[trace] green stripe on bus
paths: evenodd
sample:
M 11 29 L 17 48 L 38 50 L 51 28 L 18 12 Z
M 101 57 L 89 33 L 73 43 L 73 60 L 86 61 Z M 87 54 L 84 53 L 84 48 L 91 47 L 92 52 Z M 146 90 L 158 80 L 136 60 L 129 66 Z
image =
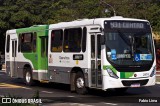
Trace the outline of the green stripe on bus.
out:
M 122 79 L 126 79 L 132 77 L 134 74 L 134 72 L 120 72 L 120 78 Z
M 111 65 L 103 65 L 103 70 L 106 70 L 108 68 L 112 70 L 115 74 L 117 74 L 117 70 Z
M 40 37 L 43 36 L 48 36 L 48 30 L 49 26 L 48 25 L 44 25 L 42 26 L 32 26 L 27 28 L 23 28 L 17 29 L 16 30 L 18 37 L 20 33 L 24 33 L 35 32 L 37 33 L 37 48 L 36 52 L 27 53 L 23 53 L 23 55 L 26 59 L 30 60 L 32 64 L 34 69 L 36 70 L 41 69 L 46 69 L 46 68 L 44 64 L 48 64 L 48 60 L 46 58 L 46 61 L 41 61 L 41 44 Z
M 120 78 L 122 79 L 126 79 L 132 77 L 134 74 L 134 72 L 120 72 Z M 107 68 L 111 69 L 117 76 L 117 72 L 118 72 L 112 65 L 103 65 L 103 70 L 106 70 Z

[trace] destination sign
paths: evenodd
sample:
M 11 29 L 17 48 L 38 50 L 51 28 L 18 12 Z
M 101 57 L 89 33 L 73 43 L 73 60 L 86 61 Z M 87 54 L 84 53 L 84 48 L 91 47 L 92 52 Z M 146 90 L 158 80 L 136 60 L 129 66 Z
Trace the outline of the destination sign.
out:
M 129 28 L 138 29 L 141 28 L 139 29 L 144 29 L 144 23 L 138 23 L 124 22 L 110 22 L 110 27 L 113 28 Z
M 135 21 L 105 21 L 104 23 L 106 28 L 113 29 L 150 29 L 150 27 L 148 23 L 147 22 Z

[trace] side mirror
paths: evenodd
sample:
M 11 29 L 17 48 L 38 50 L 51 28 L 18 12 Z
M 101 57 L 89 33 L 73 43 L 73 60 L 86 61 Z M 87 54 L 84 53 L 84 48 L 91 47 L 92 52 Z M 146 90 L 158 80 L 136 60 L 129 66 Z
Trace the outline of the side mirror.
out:
M 104 45 L 105 43 L 105 36 L 103 35 L 101 35 L 101 37 L 100 41 L 101 45 Z

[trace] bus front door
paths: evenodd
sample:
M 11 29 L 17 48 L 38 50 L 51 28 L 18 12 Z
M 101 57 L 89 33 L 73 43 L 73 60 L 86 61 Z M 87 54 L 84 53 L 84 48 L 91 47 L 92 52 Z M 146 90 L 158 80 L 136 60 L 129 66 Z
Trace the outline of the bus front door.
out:
M 101 88 L 102 86 L 102 81 L 101 66 L 101 48 L 100 39 L 101 35 L 99 34 L 95 34 L 91 35 L 91 85 L 92 87 Z
M 18 76 L 17 69 L 16 56 L 17 58 L 17 40 L 16 39 L 12 39 L 11 42 L 11 55 L 10 68 L 10 73 L 11 77 L 17 77 Z

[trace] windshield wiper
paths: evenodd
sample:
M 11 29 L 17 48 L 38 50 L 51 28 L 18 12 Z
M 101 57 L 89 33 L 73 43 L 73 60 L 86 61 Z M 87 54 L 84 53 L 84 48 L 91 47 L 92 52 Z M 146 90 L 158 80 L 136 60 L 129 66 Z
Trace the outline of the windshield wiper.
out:
M 121 31 L 117 30 L 117 31 L 122 39 L 126 44 L 130 46 L 131 44 L 127 38 L 126 36 L 125 38 L 125 33 L 124 35 Z
M 128 40 L 127 36 L 126 38 L 125 35 L 126 34 L 124 34 L 118 30 L 119 31 L 117 31 L 124 42 L 131 47 L 131 56 L 134 62 L 134 53 L 135 49 L 134 44 L 135 46 L 135 40 L 134 35 L 130 35 Z
M 134 44 L 135 46 L 135 40 L 134 36 L 131 36 L 130 34 L 129 39 L 130 37 L 131 49 L 131 54 L 134 62 L 134 53 L 135 49 Z

